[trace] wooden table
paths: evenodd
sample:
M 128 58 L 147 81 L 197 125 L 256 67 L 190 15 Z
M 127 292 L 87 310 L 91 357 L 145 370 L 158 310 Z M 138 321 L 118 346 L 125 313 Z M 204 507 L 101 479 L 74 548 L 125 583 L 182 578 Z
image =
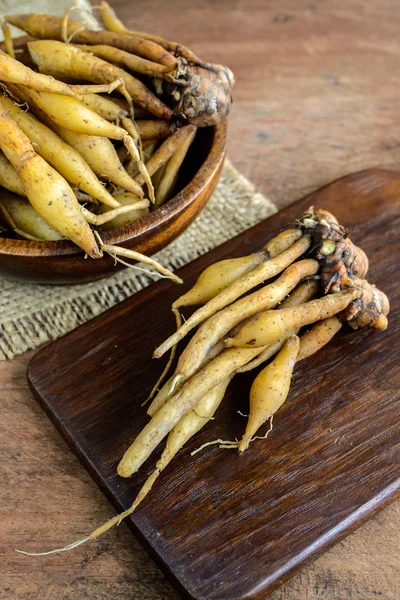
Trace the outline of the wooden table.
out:
M 308 0 L 283 0 L 279 4 L 262 0 L 241 1 L 138 0 L 134 3 L 118 0 L 112 3 L 129 27 L 157 32 L 190 45 L 204 58 L 232 66 L 237 78 L 230 124 L 229 155 L 234 164 L 280 207 L 342 175 L 372 166 L 400 168 L 399 36 L 400 16 L 396 0 Z M 113 515 L 113 511 L 31 396 L 24 376 L 32 352 L 0 366 L 3 420 L 0 442 L 2 446 L 2 471 L 0 539 L 4 555 L 0 572 L 0 598 L 11 600 L 149 599 L 158 600 L 177 598 L 176 593 L 124 525 L 96 542 L 73 552 L 34 559 L 15 554 L 12 549 L 35 545 L 45 549 L 73 541 Z M 376 598 L 395 600 L 400 597 L 399 577 L 400 503 L 395 503 L 305 569 L 270 596 L 271 600 L 372 600 Z

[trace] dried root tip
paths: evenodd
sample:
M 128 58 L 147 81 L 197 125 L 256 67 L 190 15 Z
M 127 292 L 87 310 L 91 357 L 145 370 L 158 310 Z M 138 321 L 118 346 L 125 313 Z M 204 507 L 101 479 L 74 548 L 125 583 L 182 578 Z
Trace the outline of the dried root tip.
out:
M 113 527 L 118 525 L 127 517 L 131 515 L 150 491 L 155 481 L 160 474 L 160 470 L 156 468 L 146 481 L 132 504 L 128 509 L 114 517 L 96 529 L 88 536 L 70 544 L 64 547 L 45 552 L 33 553 L 20 550 L 15 551 L 19 553 L 31 556 L 42 556 L 71 550 L 87 542 L 97 538 Z
M 275 415 L 271 415 L 269 428 L 264 436 L 257 436 L 251 437 L 251 435 L 244 435 L 241 441 L 238 445 L 238 451 L 240 455 L 247 449 L 250 444 L 251 443 L 256 440 L 263 440 L 267 439 L 273 428 L 273 416 Z
M 143 160 L 139 160 L 138 163 L 138 168 L 144 179 L 148 189 L 148 192 L 150 200 L 154 205 L 156 202 L 154 187 L 150 176 L 145 165 L 142 161 Z
M 124 82 L 121 82 L 119 86 L 119 90 L 122 95 L 123 95 L 128 104 L 129 108 L 129 112 L 132 120 L 134 120 L 135 116 L 135 112 L 134 107 L 133 100 L 131 96 L 128 91 Z
M 204 449 L 205 448 L 212 445 L 218 445 L 220 449 L 233 449 L 238 447 L 239 443 L 238 441 L 234 441 L 217 439 L 203 444 L 198 448 L 191 452 L 190 455 L 193 456 Z
M 116 260 L 121 256 L 138 262 L 142 262 L 155 268 L 158 273 L 161 277 L 169 278 L 176 283 L 183 283 L 183 280 L 177 276 L 171 271 L 153 259 L 135 251 L 118 246 L 103 244 L 98 232 L 94 232 L 97 239 L 101 251 L 106 253 Z M 125 265 L 132 268 L 139 268 L 134 265 L 120 261 Z
M 156 200 L 152 181 L 147 169 L 141 158 L 139 151 L 132 138 L 130 135 L 126 135 L 123 141 L 125 146 L 132 157 L 137 164 L 138 169 L 143 177 L 145 183 L 147 184 L 150 201 L 154 204 Z
M 77 93 L 82 93 L 81 94 L 85 95 L 85 93 L 104 93 L 111 94 L 114 90 L 118 88 L 122 85 L 122 80 L 118 79 L 114 81 L 107 84 L 100 84 L 78 85 L 80 84 L 75 85 L 71 85 L 71 89 Z
M 80 28 L 73 30 L 69 36 L 68 33 L 68 24 L 71 13 L 75 11 L 83 11 L 91 13 L 94 7 L 92 7 L 86 11 L 84 9 L 77 7 L 73 7 L 65 13 L 63 18 L 61 22 L 61 40 L 65 43 L 69 44 L 75 36 L 82 31 L 84 31 L 86 27 L 82 24 Z
M 113 527 L 115 526 L 119 526 L 124 519 L 132 514 L 147 495 L 150 491 L 155 481 L 159 477 L 160 471 L 157 467 L 153 472 L 148 478 L 145 482 L 131 506 L 123 512 L 117 515 L 95 530 L 91 533 L 88 539 L 92 540 L 97 538 Z
M 68 28 L 68 21 L 71 13 L 71 9 L 65 13 L 61 23 L 61 38 L 64 43 L 69 43 Z
M 37 553 L 33 552 L 28 552 L 16 549 L 18 553 L 30 556 L 43 556 L 63 552 L 71 550 L 89 541 L 92 537 L 88 536 L 83 538 L 64 547 L 56 549 L 50 551 L 38 552 Z
M 125 117 L 121 117 L 121 124 L 123 128 L 127 130 L 127 131 L 131 136 L 134 140 L 140 140 L 140 133 L 136 124 L 132 118 Z
M 93 213 L 84 207 L 81 207 L 82 212 L 87 222 L 93 225 L 97 226 L 101 226 L 110 221 L 119 215 L 129 212 L 132 210 L 140 210 L 144 209 L 148 207 L 148 200 L 140 200 L 130 204 L 124 205 L 106 212 L 98 215 Z
M 82 84 L 70 85 L 70 90 L 75 94 L 80 95 L 84 95 L 94 93 L 105 93 L 110 94 L 117 88 L 121 86 L 121 81 L 118 79 L 113 82 L 106 84 Z
M 248 418 L 249 416 L 249 414 L 245 414 L 243 413 L 239 410 L 236 412 L 241 416 L 245 418 Z

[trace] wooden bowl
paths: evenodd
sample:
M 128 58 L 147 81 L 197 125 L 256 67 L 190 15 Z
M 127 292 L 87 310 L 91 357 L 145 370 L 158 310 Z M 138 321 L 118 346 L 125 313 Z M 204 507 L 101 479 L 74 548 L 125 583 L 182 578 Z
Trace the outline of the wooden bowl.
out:
M 206 204 L 218 182 L 223 165 L 226 149 L 227 124 L 226 120 L 213 127 L 199 129 L 185 161 L 178 183 L 178 193 L 164 205 L 132 224 L 101 233 L 104 243 L 120 245 L 148 255 L 152 255 L 167 245 L 185 230 Z M 0 274 L 9 278 L 39 283 L 56 284 L 79 283 L 103 278 L 124 267 L 119 264 L 115 265 L 114 260 L 107 256 L 96 260 L 84 257 L 84 253 L 74 244 L 68 241 L 44 242 L 34 242 L 0 237 Z

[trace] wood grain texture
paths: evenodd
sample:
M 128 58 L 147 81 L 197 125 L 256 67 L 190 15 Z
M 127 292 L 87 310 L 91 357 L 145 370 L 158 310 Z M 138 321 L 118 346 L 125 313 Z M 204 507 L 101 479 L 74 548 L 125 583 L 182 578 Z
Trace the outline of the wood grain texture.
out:
M 227 122 L 223 121 L 216 126 L 198 130 L 194 141 L 185 159 L 185 166 L 180 175 L 177 185 L 179 192 L 167 202 L 149 214 L 133 223 L 103 232 L 101 236 L 104 243 L 121 245 L 146 255 L 152 255 L 170 243 L 184 231 L 207 203 L 218 182 L 224 163 L 227 139 Z M 87 259 L 79 247 L 68 241 L 45 242 L 41 243 L 0 237 L 0 274 L 15 279 L 51 284 L 80 283 L 102 278 L 122 268 L 120 264 L 116 265 L 114 259 L 107 255 L 95 260 Z
M 110 2 L 129 28 L 153 32 L 185 43 L 205 59 L 228 65 L 235 72 L 236 80 L 230 117 L 228 152 L 235 166 L 252 181 L 281 208 L 341 176 L 374 166 L 398 169 L 400 164 L 400 136 L 398 125 L 400 114 L 398 71 L 400 11 L 396 0 L 282 0 L 278 3 L 261 0 L 219 0 L 175 0 L 167 3 L 160 0 L 138 0 L 132 5 L 121 0 Z
M 188 265 L 180 271 L 187 289 L 206 265 L 221 259 L 254 251 L 285 224 L 299 216 L 311 204 L 332 211 L 352 232 L 353 240 L 367 252 L 371 261 L 369 278 L 388 294 L 393 306 L 389 329 L 383 333 L 346 331 L 315 356 L 298 365 L 289 399 L 276 416 L 274 430 L 267 441 L 255 443 L 240 459 L 236 453 L 211 447 L 191 458 L 189 452 L 209 439 L 239 437 L 245 423 L 236 410 L 245 412 L 249 386 L 254 374 L 243 375 L 230 386 L 217 417 L 187 445 L 128 523 L 184 597 L 212 600 L 260 599 L 284 582 L 293 572 L 341 538 L 393 499 L 400 489 L 398 441 L 399 437 L 398 302 L 400 203 L 400 175 L 372 169 L 340 180 L 258 225 Z M 153 457 L 132 480 L 122 480 L 115 474 L 116 465 L 124 450 L 148 419 L 140 407 L 163 364 L 150 360 L 154 347 L 174 329 L 169 308 L 177 293 L 172 283 L 163 281 L 148 288 L 41 351 L 30 364 L 29 377 L 34 394 L 105 494 L 118 509 L 127 508 L 155 462 Z
M 243 2 L 236 0 L 172 0 L 168 3 L 158 0 L 110 1 L 129 26 L 159 33 L 186 43 L 209 59 L 227 63 L 234 68 L 237 80 L 229 123 L 228 153 L 234 164 L 281 208 L 341 175 L 377 165 L 398 169 L 400 164 L 398 59 L 400 15 L 396 0 L 334 0 L 282 0 L 279 4 L 262 0 Z M 74 553 L 44 557 L 40 561 L 22 560 L 13 550 L 37 545 L 50 548 L 75 539 L 115 513 L 29 393 L 25 375 L 32 352 L 0 365 L 3 422 L 0 435 L 2 462 L 0 541 L 1 548 L 0 597 L 9 600 L 114 600 L 142 598 L 146 600 L 175 600 L 178 596 L 124 524 L 111 531 L 94 546 L 87 546 Z M 299 572 L 268 597 L 273 600 L 397 600 L 400 596 L 399 568 L 400 560 L 400 502 L 396 502 Z

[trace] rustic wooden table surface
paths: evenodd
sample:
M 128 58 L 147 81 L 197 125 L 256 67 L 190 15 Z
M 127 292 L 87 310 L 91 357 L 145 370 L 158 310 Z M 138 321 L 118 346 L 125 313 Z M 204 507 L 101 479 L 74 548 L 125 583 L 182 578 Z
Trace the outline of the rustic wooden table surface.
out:
M 204 58 L 231 66 L 237 78 L 230 122 L 229 156 L 235 165 L 281 207 L 340 176 L 375 165 L 400 170 L 400 50 L 398 1 L 390 0 L 283 0 L 279 2 L 227 0 L 174 0 L 166 3 L 159 0 L 115 0 L 112 4 L 130 27 L 154 32 L 186 43 Z M 4 552 L 0 574 L 0 597 L 9 600 L 114 600 L 143 599 L 160 600 L 178 598 L 174 590 L 123 524 L 92 545 L 72 552 L 35 559 L 16 554 L 12 548 L 40 547 L 49 548 L 78 538 L 112 516 L 114 512 L 33 399 L 26 385 L 26 369 L 33 352 L 8 362 L 0 364 L 0 381 L 2 393 L 2 432 L 0 437 L 2 460 L 0 543 Z M 395 503 L 306 568 L 270 596 L 271 600 L 372 600 L 376 598 L 396 600 L 400 597 L 399 568 L 400 503 Z

